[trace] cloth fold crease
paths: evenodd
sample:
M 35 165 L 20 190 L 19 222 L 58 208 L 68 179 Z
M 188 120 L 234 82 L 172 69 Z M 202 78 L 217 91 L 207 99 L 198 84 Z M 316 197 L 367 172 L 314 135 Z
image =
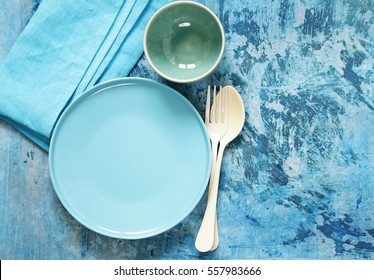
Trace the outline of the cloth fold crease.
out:
M 94 0 L 43 0 L 28 24 L 17 40 L 8 54 L 0 65 L 0 118 L 9 123 L 47 151 L 53 128 L 61 113 L 68 104 L 90 87 L 101 81 L 119 77 L 127 76 L 138 60 L 143 51 L 143 36 L 144 30 L 150 18 L 155 11 L 170 1 L 164 0 L 159 1 L 151 0 L 129 0 L 125 1 L 111 0 L 100 1 Z

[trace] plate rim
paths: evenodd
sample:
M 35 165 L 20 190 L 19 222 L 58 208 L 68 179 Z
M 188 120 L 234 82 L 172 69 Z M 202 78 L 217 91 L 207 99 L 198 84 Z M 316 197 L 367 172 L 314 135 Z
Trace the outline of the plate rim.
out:
M 198 204 L 206 191 L 210 175 L 211 163 L 211 157 L 210 140 L 204 123 L 201 116 L 196 109 L 188 99 L 176 90 L 160 82 L 146 78 L 136 77 L 123 77 L 108 80 L 98 84 L 86 90 L 66 107 L 60 115 L 52 131 L 48 154 L 49 172 L 53 188 L 59 200 L 67 212 L 79 223 L 89 229 L 99 234 L 114 238 L 129 240 L 134 240 L 152 237 L 165 232 L 174 227 L 184 220 L 187 216 L 191 214 Z M 68 203 L 61 193 L 61 187 L 57 184 L 55 176 L 56 171 L 53 163 L 55 144 L 58 138 L 59 127 L 63 125 L 64 120 L 66 116 L 84 101 L 97 93 L 114 86 L 119 86 L 129 84 L 141 84 L 144 83 L 163 88 L 169 92 L 168 94 L 173 94 L 179 98 L 184 103 L 191 108 L 194 115 L 203 131 L 208 154 L 207 163 L 207 171 L 200 190 L 195 199 L 188 209 L 185 214 L 180 217 L 173 220 L 170 224 L 161 226 L 151 232 L 139 233 L 133 234 L 113 231 L 99 227 L 95 227 L 92 222 L 88 222 L 80 218 L 78 214 L 67 206 Z

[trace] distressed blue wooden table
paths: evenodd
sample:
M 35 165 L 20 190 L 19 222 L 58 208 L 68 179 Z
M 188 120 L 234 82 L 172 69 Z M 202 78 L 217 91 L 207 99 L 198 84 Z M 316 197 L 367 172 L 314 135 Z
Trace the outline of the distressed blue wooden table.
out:
M 4 122 L 0 122 L 0 259 L 374 259 L 374 28 L 374 1 L 316 1 L 291 0 L 273 1 L 220 1 L 206 0 L 201 2 L 211 8 L 220 18 L 226 31 L 227 46 L 222 63 L 211 76 L 195 84 L 180 85 L 167 82 L 159 77 L 142 57 L 130 75 L 150 78 L 166 83 L 188 98 L 199 112 L 203 112 L 207 84 L 235 85 L 245 101 L 246 120 L 244 129 L 238 138 L 230 144 L 224 156 L 218 206 L 219 228 L 221 241 L 218 250 L 202 255 L 194 249 L 194 242 L 205 208 L 206 196 L 182 223 L 165 233 L 152 238 L 136 241 L 117 240 L 99 235 L 82 226 L 68 214 L 59 201 L 50 182 L 47 154 Z M 38 6 L 39 0 L 0 0 L 0 60 L 2 60 Z

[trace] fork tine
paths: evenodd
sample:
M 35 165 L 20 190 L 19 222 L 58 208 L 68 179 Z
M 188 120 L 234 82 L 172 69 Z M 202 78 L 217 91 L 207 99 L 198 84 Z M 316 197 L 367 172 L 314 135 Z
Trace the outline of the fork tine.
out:
M 219 90 L 220 94 L 218 98 L 218 111 L 217 122 L 223 122 L 223 109 L 222 92 L 222 86 L 220 86 Z
M 214 86 L 213 89 L 213 97 L 212 106 L 211 111 L 212 109 L 211 120 L 213 122 L 217 122 L 216 119 L 216 110 L 217 106 L 216 101 L 216 86 Z
M 210 120 L 210 98 L 211 100 L 210 93 L 210 88 L 211 88 L 209 84 L 207 94 L 206 104 L 205 115 L 205 123 L 209 122 Z

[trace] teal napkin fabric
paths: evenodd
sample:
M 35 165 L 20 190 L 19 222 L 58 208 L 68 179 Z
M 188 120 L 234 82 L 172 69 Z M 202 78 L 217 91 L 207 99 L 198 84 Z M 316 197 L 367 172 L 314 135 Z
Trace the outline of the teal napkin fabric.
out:
M 165 0 L 158 1 L 130 0 L 125 1 L 111 0 L 43 0 L 28 24 L 0 66 L 0 117 L 12 125 L 47 151 L 49 140 L 55 124 L 60 114 L 66 106 L 88 88 L 101 81 L 119 77 L 127 76 L 143 52 L 143 33 L 150 18 L 157 9 L 169 2 Z

